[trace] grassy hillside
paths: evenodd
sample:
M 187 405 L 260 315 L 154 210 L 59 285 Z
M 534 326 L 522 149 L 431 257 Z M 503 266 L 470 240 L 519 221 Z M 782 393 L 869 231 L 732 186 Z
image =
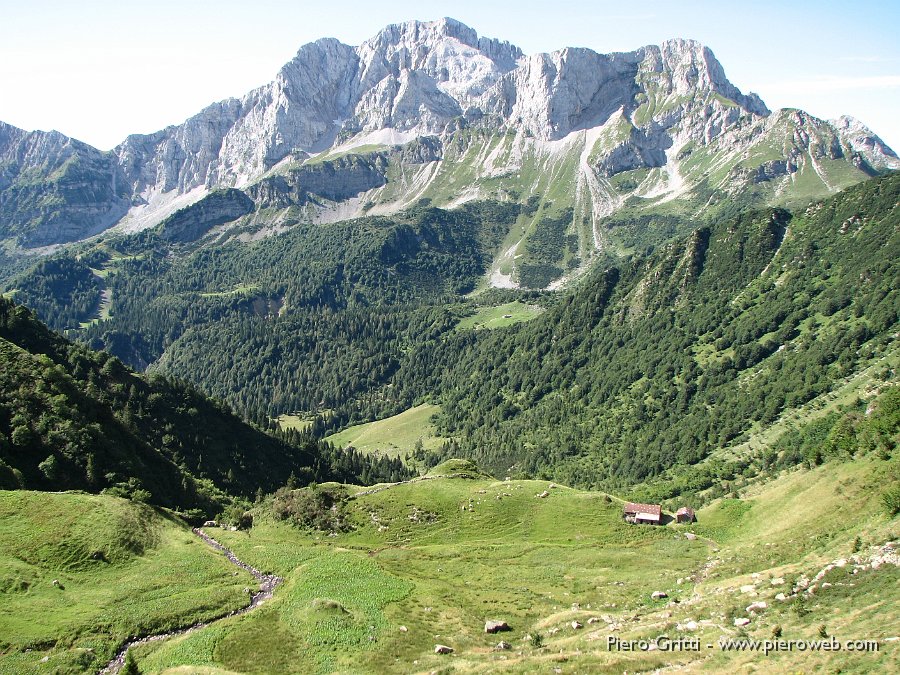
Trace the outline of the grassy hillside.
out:
M 621 502 L 600 493 L 575 490 L 542 481 L 497 481 L 467 470 L 373 491 L 329 485 L 316 488 L 337 497 L 343 523 L 332 532 L 298 528 L 260 508 L 252 532 L 216 534 L 255 565 L 281 573 L 288 580 L 264 610 L 164 644 L 142 647 L 137 656 L 148 673 L 193 664 L 239 672 L 530 672 L 558 668 L 563 672 L 616 672 L 653 669 L 673 664 L 719 672 L 750 663 L 778 671 L 840 669 L 844 672 L 887 672 L 899 662 L 900 645 L 884 640 L 900 633 L 900 619 L 892 609 L 900 599 L 896 559 L 873 570 L 867 562 L 900 533 L 896 520 L 886 515 L 878 496 L 885 479 L 897 475 L 897 461 L 866 457 L 849 462 L 787 472 L 770 483 L 761 483 L 738 499 L 719 500 L 699 512 L 696 525 L 630 526 L 621 520 Z M 878 639 L 879 653 L 783 653 L 767 657 L 722 651 L 717 645 L 720 637 L 768 638 L 779 624 L 785 639 L 816 639 L 821 626 L 839 639 Z M 700 652 L 609 651 L 606 637 L 654 640 L 660 636 L 701 638 Z M 804 600 L 774 600 L 802 576 L 812 579 L 830 560 L 850 559 L 845 567 L 833 569 Z M 485 620 L 507 620 L 512 631 L 493 635 L 483 633 Z M 768 608 L 749 615 L 746 608 L 753 601 L 766 601 Z M 436 643 L 455 649 L 450 657 L 433 654 Z M 741 616 L 752 620 L 742 631 L 733 624 Z M 652 591 L 666 591 L 668 599 L 653 600 Z M 510 650 L 494 649 L 501 639 L 511 644 Z
M 212 618 L 247 604 L 246 587 L 255 585 L 251 575 L 239 570 L 194 537 L 183 523 L 147 506 L 114 497 L 79 494 L 57 494 L 22 491 L 0 491 L 0 674 L 97 672 L 129 636 L 154 633 Z
M 351 446 L 362 453 L 382 455 L 405 458 L 418 446 L 429 450 L 438 448 L 445 440 L 435 434 L 432 418 L 439 409 L 438 405 L 422 404 L 397 415 L 373 422 L 354 426 L 338 433 L 326 437 L 325 440 L 341 448 Z

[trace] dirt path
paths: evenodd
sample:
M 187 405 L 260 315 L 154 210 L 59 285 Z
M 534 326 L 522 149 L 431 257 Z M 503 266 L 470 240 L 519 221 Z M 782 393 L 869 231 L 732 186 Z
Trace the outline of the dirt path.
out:
M 159 641 L 193 632 L 226 618 L 247 613 L 272 597 L 275 588 L 284 580 L 276 575 L 266 574 L 243 562 L 230 550 L 208 535 L 199 528 L 192 528 L 193 533 L 200 538 L 212 548 L 223 553 L 230 562 L 250 573 L 260 584 L 258 591 L 252 594 L 250 603 L 246 607 L 232 611 L 222 616 L 207 622 L 200 622 L 179 630 L 143 637 L 136 637 L 128 640 L 122 647 L 113 659 L 103 669 L 99 671 L 99 675 L 113 675 L 119 672 L 124 664 L 127 652 L 132 647 Z

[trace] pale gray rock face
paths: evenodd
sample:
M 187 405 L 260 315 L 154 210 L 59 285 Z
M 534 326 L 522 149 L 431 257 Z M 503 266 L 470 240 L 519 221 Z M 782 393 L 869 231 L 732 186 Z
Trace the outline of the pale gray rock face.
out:
M 58 132 L 28 132 L 0 122 L 0 238 L 15 237 L 25 246 L 36 247 L 67 242 L 87 237 L 109 228 L 125 214 L 131 204 L 129 191 L 113 157 L 79 141 L 69 138 Z
M 755 94 L 745 96 L 728 81 L 721 66 L 710 51 L 695 41 L 671 40 L 660 46 L 645 47 L 634 52 L 604 55 L 585 49 L 566 49 L 553 53 L 530 56 L 515 70 L 504 77 L 480 102 L 485 111 L 503 117 L 512 125 L 523 125 L 531 135 L 547 140 L 556 140 L 574 131 L 603 125 L 618 109 L 633 111 L 640 106 L 639 96 L 651 90 L 659 97 L 685 97 L 684 107 L 706 92 L 717 93 L 737 103 L 743 112 L 764 116 L 770 112 Z M 675 107 L 665 117 L 653 120 L 656 126 L 670 127 L 680 120 L 683 110 Z
M 551 54 L 539 54 L 528 57 L 519 68 L 505 76 L 483 99 L 482 106 L 486 112 L 504 118 L 509 125 L 521 128 L 534 137 L 549 140 L 561 138 L 573 130 L 601 125 L 618 109 L 629 103 L 637 92 L 634 81 L 637 63 L 633 55 L 601 55 L 586 49 L 567 49 Z
M 296 148 L 308 150 L 324 143 L 327 148 L 337 131 L 336 119 L 346 114 L 349 106 L 349 87 L 358 62 L 352 48 L 332 39 L 324 39 L 302 47 L 295 58 L 283 67 L 273 82 L 249 93 L 241 100 L 231 99 L 210 106 L 178 127 L 172 127 L 148 136 L 131 136 L 115 150 L 137 194 L 176 190 L 181 193 L 200 187 L 241 185 L 264 172 Z
M 317 152 L 331 147 L 342 128 L 365 131 L 389 128 L 425 135 L 442 131 L 450 120 L 463 114 L 463 107 L 514 66 L 522 52 L 507 43 L 478 37 L 474 30 L 448 19 L 430 23 L 413 22 L 388 27 L 374 38 L 354 49 L 333 39 L 322 39 L 302 47 L 295 58 L 283 67 L 272 83 L 254 90 L 238 101 L 233 99 L 212 105 L 182 125 L 147 136 L 132 136 L 115 150 L 136 193 L 168 192 L 173 189 L 183 193 L 197 187 L 242 186 L 271 168 L 293 151 Z
M 555 140 L 573 131 L 602 125 L 617 109 L 635 110 L 642 81 L 652 81 L 662 95 L 693 97 L 698 90 L 717 92 L 741 105 L 745 111 L 764 116 L 768 112 L 758 97 L 742 95 L 727 79 L 711 52 L 696 42 L 677 40 L 623 54 L 602 55 L 587 49 L 570 49 L 527 57 L 509 43 L 479 37 L 475 31 L 449 18 L 430 23 L 412 22 L 390 26 L 356 49 L 327 38 L 304 46 L 270 84 L 253 91 L 239 101 L 233 99 L 212 105 L 183 124 L 148 136 L 133 136 L 115 150 L 135 192 L 143 196 L 175 190 L 182 194 L 198 187 L 241 186 L 257 178 L 293 151 L 317 152 L 332 146 L 341 131 L 346 135 L 389 129 L 423 135 L 442 133 L 463 116 L 496 119 L 502 127 L 525 131 L 537 138 Z M 634 157 L 648 155 L 646 150 L 631 149 L 624 165 L 634 164 Z M 731 120 L 711 118 L 712 134 Z M 662 124 L 669 127 L 681 118 L 676 111 Z M 659 164 L 657 151 L 644 165 Z M 724 118 L 737 116 L 737 111 L 725 111 Z
M 855 118 L 846 115 L 834 120 L 829 120 L 830 124 L 835 128 L 841 140 L 845 142 L 853 151 L 857 153 L 872 167 L 879 170 L 884 169 L 900 169 L 900 161 L 894 151 L 889 147 L 870 129 Z
M 762 116 L 768 115 L 769 111 L 760 98 L 755 94 L 744 95 L 728 81 L 721 65 L 708 48 L 693 40 L 674 39 L 666 41 L 659 47 L 651 46 L 645 48 L 645 64 L 652 64 L 654 71 L 671 73 L 672 91 L 680 95 L 690 96 L 697 90 L 707 90 L 716 92 L 734 101 L 747 111 Z

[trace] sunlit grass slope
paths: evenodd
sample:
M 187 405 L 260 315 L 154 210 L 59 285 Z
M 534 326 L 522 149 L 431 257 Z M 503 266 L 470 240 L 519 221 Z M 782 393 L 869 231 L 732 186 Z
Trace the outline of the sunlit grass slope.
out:
M 37 672 L 89 672 L 101 668 L 128 637 L 175 628 L 220 615 L 247 603 L 246 587 L 254 585 L 250 575 L 240 571 L 197 539 L 184 524 L 142 504 L 106 496 L 15 491 L 0 491 L 0 673 L 19 674 Z

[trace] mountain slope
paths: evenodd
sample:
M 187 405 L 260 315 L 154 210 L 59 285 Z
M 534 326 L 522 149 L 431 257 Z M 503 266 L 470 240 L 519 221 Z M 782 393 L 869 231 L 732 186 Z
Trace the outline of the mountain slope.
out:
M 106 290 L 112 294 L 111 314 L 78 333 L 131 361 L 190 380 L 255 418 L 299 412 L 314 420 L 311 432 L 321 437 L 353 424 L 391 416 L 423 403 L 441 405 L 434 436 L 452 440 L 440 453 L 417 458 L 427 462 L 462 454 L 501 474 L 550 476 L 581 487 L 632 484 L 737 445 L 760 424 L 767 425 L 867 368 L 892 368 L 900 301 L 894 287 L 898 272 L 897 206 L 900 174 L 866 182 L 794 215 L 780 208 L 749 212 L 705 226 L 667 245 L 608 263 L 585 276 L 574 290 L 553 294 L 490 291 L 468 300 L 457 294 L 471 290 L 490 262 L 487 251 L 530 207 L 475 201 L 450 212 L 424 205 L 393 218 L 370 218 L 323 226 L 295 226 L 290 232 L 249 244 L 235 242 L 172 256 L 154 232 L 81 251 L 81 266 L 103 251 Z M 548 307 L 531 321 L 495 331 L 474 331 L 460 319 L 479 308 L 502 307 L 514 298 Z
M 214 402 L 190 387 L 157 376 L 148 380 L 127 369 L 118 359 L 71 343 L 48 331 L 24 308 L 0 298 L 0 487 L 7 488 L 109 490 L 166 506 L 197 509 L 213 516 L 234 495 L 250 497 L 259 489 L 272 490 L 286 482 L 292 473 L 301 481 L 358 476 L 366 464 L 308 440 L 295 446 L 266 434 L 236 417 L 228 408 Z
M 46 673 L 96 673 L 112 659 L 120 645 L 131 636 L 159 632 L 216 618 L 247 604 L 247 588 L 254 578 L 199 542 L 183 522 L 169 514 L 140 503 L 106 495 L 0 490 L 0 672 L 27 675 Z
M 498 198 L 523 204 L 535 196 L 537 208 L 509 231 L 490 277 L 492 285 L 538 287 L 563 283 L 571 271 L 585 269 L 598 254 L 628 243 L 611 231 L 643 216 L 664 214 L 685 221 L 700 214 L 716 216 L 733 200 L 756 204 L 796 204 L 831 193 L 887 169 L 900 168 L 900 160 L 873 133 L 854 120 L 820 121 L 796 110 L 771 113 L 755 94 L 744 95 L 730 82 L 710 49 L 690 40 L 671 40 L 625 53 L 603 55 L 584 48 L 527 56 L 511 44 L 485 38 L 451 18 L 429 23 L 413 22 L 390 26 L 356 48 L 328 38 L 303 46 L 272 82 L 237 99 L 215 103 L 184 123 L 152 134 L 129 137 L 111 153 L 92 152 L 89 178 L 81 178 L 95 193 L 97 214 L 84 215 L 86 188 L 70 198 L 53 175 L 61 160 L 45 163 L 16 151 L 26 135 L 34 145 L 76 145 L 58 135 L 27 134 L 11 128 L 0 139 L 0 158 L 10 176 L 30 176 L 27 191 L 17 182 L 0 188 L 8 216 L 0 221 L 0 235 L 27 247 L 82 239 L 115 223 L 126 232 L 149 227 L 221 188 L 241 188 L 253 199 L 255 213 L 232 212 L 232 226 L 270 233 L 295 222 L 332 222 L 366 214 L 393 214 L 424 198 L 446 208 L 473 199 Z M 560 229 L 570 243 L 552 245 L 551 260 L 535 259 L 527 242 L 550 227 Z M 37 198 L 54 200 L 53 211 L 34 211 Z
M 115 157 L 56 132 L 25 132 L 0 121 L 0 238 L 15 237 L 25 247 L 37 247 L 55 243 L 79 240 L 106 230 L 124 216 L 131 205 L 131 191 L 123 182 L 121 172 Z
M 892 380 L 900 302 L 895 281 L 900 278 L 899 177 L 895 175 L 853 187 L 792 217 L 781 209 L 752 213 L 704 228 L 647 256 L 637 256 L 591 275 L 570 295 L 536 319 L 510 330 L 484 331 L 449 339 L 438 348 L 425 347 L 405 361 L 393 381 L 416 402 L 424 391 L 439 392 L 438 436 L 457 439 L 440 457 L 465 455 L 500 474 L 546 475 L 574 485 L 616 485 L 639 481 L 674 465 L 693 464 L 716 449 L 729 446 L 757 424 L 769 424 L 781 414 L 816 397 L 859 370 L 880 362 Z M 441 373 L 433 381 L 421 373 Z
M 820 625 L 839 640 L 877 640 L 879 650 L 866 653 L 792 649 L 766 655 L 766 670 L 868 672 L 889 670 L 896 659 L 898 581 L 896 523 L 879 504 L 880 483 L 897 474 L 897 458 L 886 459 L 863 453 L 828 466 L 784 472 L 698 510 L 697 523 L 657 527 L 629 525 L 622 520 L 622 501 L 615 496 L 573 489 L 546 481 L 494 480 L 469 465 L 436 472 L 425 480 L 361 491 L 351 486 L 328 486 L 281 495 L 255 508 L 253 536 L 225 531 L 221 538 L 255 565 L 269 565 L 286 578 L 285 591 L 274 598 L 267 612 L 212 627 L 207 633 L 142 648 L 136 656 L 142 667 L 154 672 L 207 663 L 228 671 L 403 673 L 452 669 L 464 673 L 518 673 L 560 669 L 581 672 L 645 672 L 667 668 L 719 672 L 760 666 L 761 653 L 719 647 L 719 639 L 770 639 L 775 626 L 780 626 L 785 640 L 816 639 Z M 290 497 L 298 501 L 326 492 L 334 496 L 345 527 L 327 537 L 313 527 L 302 527 L 282 509 Z M 608 638 L 660 643 L 658 648 L 611 649 Z M 696 638 L 698 646 L 666 650 L 662 639 Z M 282 649 L 259 650 L 260 643 L 270 635 L 282 635 Z M 484 625 L 491 620 L 505 621 L 509 629 L 490 635 Z M 452 655 L 436 654 L 436 643 L 452 647 Z M 750 620 L 744 629 L 733 623 L 736 618 Z M 805 577 L 811 592 L 794 584 Z

